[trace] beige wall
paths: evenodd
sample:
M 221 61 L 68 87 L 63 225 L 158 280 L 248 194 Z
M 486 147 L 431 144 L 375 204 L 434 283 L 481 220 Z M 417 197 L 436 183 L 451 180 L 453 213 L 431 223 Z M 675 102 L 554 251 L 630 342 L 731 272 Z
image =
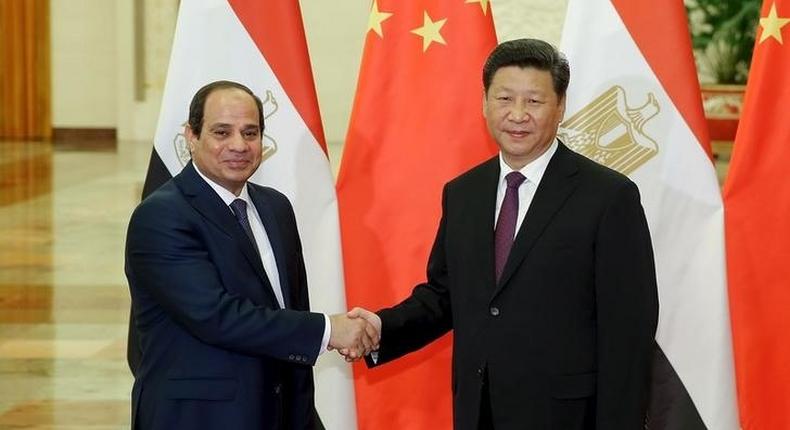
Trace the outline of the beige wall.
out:
M 366 0 L 342 1 L 312 0 L 300 0 L 310 55 L 327 142 L 335 143 L 343 142 L 356 88 L 356 82 L 363 48 L 369 8 L 369 4 Z
M 54 126 L 59 127 L 117 127 L 119 138 L 146 141 L 151 141 L 155 130 L 176 19 L 178 0 L 144 0 L 144 20 L 135 25 L 133 0 L 51 0 L 52 8 Z M 326 136 L 331 145 L 342 144 L 350 114 L 366 29 L 369 0 L 338 1 L 300 0 Z M 497 33 L 500 41 L 520 37 L 540 37 L 558 45 L 567 0 L 492 0 Z M 144 71 L 141 77 L 135 74 L 135 33 L 139 27 L 144 33 Z M 144 90 L 142 99 L 135 99 L 135 79 L 141 79 Z
M 142 8 L 142 18 L 136 19 L 133 1 L 125 0 L 115 0 L 120 2 L 115 20 L 117 25 L 118 63 L 118 85 L 115 90 L 118 98 L 118 116 L 116 121 L 119 138 L 152 142 L 156 127 L 162 97 L 178 10 L 178 0 L 141 0 Z M 136 36 L 137 31 L 142 31 L 142 45 L 139 49 L 142 55 L 141 68 L 135 60 Z M 142 92 L 137 95 L 138 85 Z
M 525 37 L 540 38 L 558 46 L 560 41 L 563 22 L 567 5 L 567 0 L 492 0 L 492 4 L 496 29 L 498 40 L 503 41 Z
M 116 0 L 50 0 L 51 14 L 51 37 L 52 91 L 53 105 L 52 119 L 54 127 L 116 127 L 117 103 L 115 89 L 117 82 L 117 47 L 115 41 Z

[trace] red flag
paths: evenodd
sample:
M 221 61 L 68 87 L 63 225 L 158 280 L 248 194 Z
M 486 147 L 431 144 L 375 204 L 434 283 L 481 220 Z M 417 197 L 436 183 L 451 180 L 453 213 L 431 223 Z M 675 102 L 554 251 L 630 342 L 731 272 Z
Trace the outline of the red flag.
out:
M 729 285 L 738 394 L 742 428 L 748 430 L 790 428 L 790 286 L 790 183 L 786 174 L 790 161 L 790 125 L 787 106 L 790 98 L 790 0 L 766 0 L 763 4 L 755 49 L 741 118 L 724 192 Z
M 438 225 L 442 185 L 450 179 L 496 153 L 496 147 L 488 135 L 482 115 L 482 66 L 496 42 L 489 0 L 417 0 L 406 2 L 395 0 L 373 0 L 358 85 L 337 186 L 339 202 L 348 306 L 361 306 L 374 310 L 397 303 L 409 294 L 413 286 L 425 279 L 425 265 Z M 359 428 L 439 429 L 451 427 L 450 338 L 446 337 L 418 352 L 371 371 L 357 364 L 355 382 Z

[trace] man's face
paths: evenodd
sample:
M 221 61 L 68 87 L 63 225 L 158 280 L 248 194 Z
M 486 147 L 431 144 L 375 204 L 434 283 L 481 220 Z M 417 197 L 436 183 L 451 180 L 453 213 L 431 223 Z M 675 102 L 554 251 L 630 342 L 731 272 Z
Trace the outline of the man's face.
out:
M 555 138 L 558 126 L 563 117 L 565 106 L 565 99 L 560 100 L 554 89 L 550 72 L 528 67 L 508 66 L 499 69 L 495 72 L 484 100 L 484 113 L 489 131 L 499 146 L 506 163 L 513 169 L 519 169 L 543 154 Z
M 218 184 L 237 195 L 239 194 L 249 177 L 254 173 L 261 162 L 262 152 L 262 131 L 259 125 L 259 113 L 254 99 L 243 91 L 235 88 L 217 89 L 210 93 L 205 102 L 202 129 L 199 137 L 187 126 L 187 136 L 194 163 L 203 174 Z

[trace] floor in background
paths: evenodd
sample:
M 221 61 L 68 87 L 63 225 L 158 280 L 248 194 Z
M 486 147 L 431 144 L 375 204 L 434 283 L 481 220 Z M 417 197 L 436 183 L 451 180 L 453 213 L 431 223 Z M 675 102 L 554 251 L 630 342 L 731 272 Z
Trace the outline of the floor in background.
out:
M 131 379 L 125 357 L 130 297 L 122 267 L 125 233 L 130 214 L 139 200 L 151 150 L 151 142 L 80 142 L 62 143 L 0 141 L 0 429 L 129 429 Z M 338 144 L 329 144 L 335 170 L 341 149 Z
M 139 198 L 151 148 L 148 142 L 120 142 L 116 145 L 53 145 L 48 142 L 0 142 L 0 310 L 0 429 L 123 429 L 129 427 L 129 397 L 132 381 L 125 359 L 129 298 L 123 270 L 123 255 L 125 230 L 130 215 Z M 714 143 L 719 179 L 725 175 L 731 144 Z M 340 145 L 330 145 L 334 170 L 337 171 Z
M 125 359 L 129 296 L 123 272 L 123 255 L 125 230 L 131 212 L 137 202 L 151 149 L 150 143 L 122 142 L 109 148 L 86 145 L 54 146 L 44 142 L 6 142 L 0 142 L 0 306 L 0 429 L 129 429 L 129 397 L 132 381 Z

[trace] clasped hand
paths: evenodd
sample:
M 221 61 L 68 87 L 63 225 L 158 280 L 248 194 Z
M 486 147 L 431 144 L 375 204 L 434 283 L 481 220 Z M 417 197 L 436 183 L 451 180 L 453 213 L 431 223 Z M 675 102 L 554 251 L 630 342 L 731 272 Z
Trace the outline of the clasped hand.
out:
M 378 349 L 381 335 L 381 319 L 374 313 L 357 307 L 345 314 L 338 314 L 330 316 L 331 324 L 331 331 L 329 343 L 329 347 L 338 351 L 348 361 L 354 361 Z

